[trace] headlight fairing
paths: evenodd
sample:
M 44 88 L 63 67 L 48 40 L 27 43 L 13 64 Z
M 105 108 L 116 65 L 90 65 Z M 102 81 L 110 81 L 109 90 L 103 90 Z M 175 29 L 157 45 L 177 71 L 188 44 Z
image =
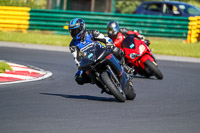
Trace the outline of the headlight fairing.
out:
M 145 47 L 142 43 L 139 47 L 140 55 L 145 51 Z

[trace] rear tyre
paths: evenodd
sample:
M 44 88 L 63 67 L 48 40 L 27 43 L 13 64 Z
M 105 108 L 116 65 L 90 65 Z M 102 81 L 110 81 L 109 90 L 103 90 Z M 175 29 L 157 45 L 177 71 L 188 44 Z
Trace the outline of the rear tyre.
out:
M 150 60 L 148 60 L 144 63 L 146 66 L 147 67 L 151 70 L 150 71 L 154 73 L 157 79 L 163 79 L 163 75 L 160 71 L 156 65 L 155 67 L 155 63 L 154 65 Z
M 126 91 L 125 92 L 127 101 L 128 100 L 134 100 L 136 96 L 135 90 L 134 90 L 133 86 L 132 81 L 129 81 L 127 84 Z
M 115 83 L 114 79 L 110 74 L 109 76 L 108 72 L 104 72 L 101 74 L 101 78 L 102 80 L 108 88 L 109 90 L 116 99 L 120 102 L 125 102 L 126 98 L 125 93 L 124 92 L 120 92 L 118 88 L 116 83 Z

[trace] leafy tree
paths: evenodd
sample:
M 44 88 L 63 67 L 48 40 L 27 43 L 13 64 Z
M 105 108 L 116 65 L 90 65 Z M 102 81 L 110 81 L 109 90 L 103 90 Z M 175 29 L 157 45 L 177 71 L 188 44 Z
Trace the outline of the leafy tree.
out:
M 137 0 L 117 0 L 116 5 L 116 11 L 120 13 L 132 13 L 136 8 L 136 7 L 140 5 L 141 1 Z
M 39 9 L 37 8 L 41 9 L 44 9 L 46 6 L 46 0 L 0 0 L 0 6 L 16 6 L 25 7 L 29 7 Z

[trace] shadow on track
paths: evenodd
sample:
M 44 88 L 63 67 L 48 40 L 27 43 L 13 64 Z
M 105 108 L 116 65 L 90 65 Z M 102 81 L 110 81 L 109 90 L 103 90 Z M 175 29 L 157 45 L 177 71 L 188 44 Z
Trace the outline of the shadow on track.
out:
M 112 102 L 116 102 L 116 99 L 114 98 L 100 97 L 95 96 L 83 95 L 73 95 L 59 94 L 44 93 L 39 93 L 43 95 L 58 96 L 71 99 L 82 99 L 95 101 L 99 101 Z

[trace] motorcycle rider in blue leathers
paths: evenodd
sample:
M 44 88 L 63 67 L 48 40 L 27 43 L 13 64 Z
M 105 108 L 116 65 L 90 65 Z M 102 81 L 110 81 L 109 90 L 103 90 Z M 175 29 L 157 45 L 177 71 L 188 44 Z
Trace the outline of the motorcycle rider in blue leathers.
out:
M 72 19 L 69 24 L 69 31 L 73 39 L 72 40 L 69 46 L 71 52 L 74 58 L 74 60 L 76 64 L 78 67 L 80 66 L 81 56 L 79 53 L 79 50 L 78 45 L 81 41 L 83 43 L 88 43 L 95 41 L 99 41 L 105 44 L 106 44 L 106 48 L 112 49 L 113 53 L 116 56 L 120 56 L 117 58 L 122 58 L 121 55 L 123 54 L 122 52 L 119 48 L 115 47 L 112 41 L 109 37 L 105 37 L 103 34 L 96 30 L 86 30 L 86 28 L 84 20 L 79 18 L 74 18 L 76 19 Z M 75 79 L 76 81 L 79 85 L 83 85 L 85 83 L 90 83 L 90 80 L 87 75 L 83 70 L 78 70 L 75 75 Z

